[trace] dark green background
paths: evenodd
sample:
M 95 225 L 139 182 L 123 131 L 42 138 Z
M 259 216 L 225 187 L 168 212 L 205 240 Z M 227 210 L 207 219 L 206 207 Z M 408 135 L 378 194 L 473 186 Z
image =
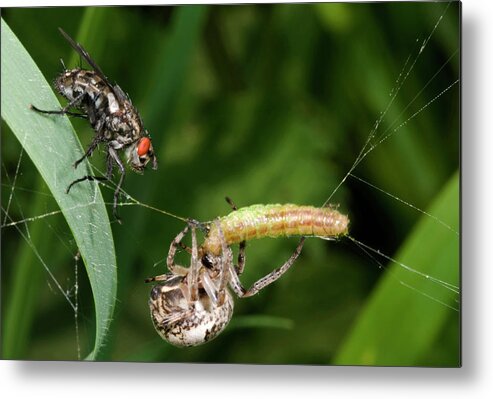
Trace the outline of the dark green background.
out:
M 223 196 L 230 195 L 239 206 L 261 203 L 292 203 L 321 205 L 352 165 L 380 113 L 386 109 L 393 86 L 408 57 L 416 63 L 380 127 L 381 133 L 402 123 L 459 77 L 459 4 L 452 3 L 419 58 L 415 58 L 421 44 L 427 38 L 444 11 L 446 3 L 337 4 L 159 7 L 6 9 L 1 14 L 50 81 L 61 71 L 60 58 L 71 68 L 79 61 L 57 30 L 58 25 L 82 43 L 112 81 L 116 81 L 131 96 L 151 134 L 160 167 L 141 176 L 129 173 L 124 189 L 141 201 L 186 217 L 207 221 L 230 212 Z M 113 224 L 118 266 L 118 299 L 111 330 L 101 360 L 330 364 L 384 271 L 350 241 L 332 242 L 310 239 L 291 272 L 255 297 L 236 301 L 235 317 L 226 331 L 215 340 L 199 348 L 176 349 L 163 342 L 154 331 L 147 308 L 148 287 L 143 278 L 164 272 L 167 247 L 184 223 L 134 205 L 119 209 L 124 225 Z M 459 86 L 455 86 L 375 150 L 356 170 L 355 174 L 424 210 L 459 166 Z M 15 309 L 16 347 L 2 348 L 3 357 L 22 359 L 77 359 L 74 314 L 19 234 L 11 228 L 2 230 L 2 333 L 10 327 L 4 323 L 15 290 L 25 291 L 26 299 L 23 310 Z M 421 216 L 411 208 L 350 178 L 330 200 L 351 217 L 351 236 L 392 256 Z M 75 245 L 62 217 L 54 215 L 29 224 L 33 242 L 62 286 L 73 289 Z M 15 186 L 36 192 L 17 190 L 9 215 L 16 220 L 57 209 L 34 167 L 24 155 Z M 287 260 L 297 242 L 295 238 L 251 242 L 247 248 L 247 266 L 242 279 L 247 285 Z M 459 313 L 452 311 L 440 334 L 432 339 L 429 348 L 413 365 L 456 366 L 459 362 Z M 82 356 L 91 348 L 94 330 L 92 297 L 83 266 L 79 261 L 79 327 Z M 2 207 L 8 202 L 10 180 L 14 176 L 21 147 L 4 123 L 2 127 Z M 92 132 L 84 121 L 73 122 L 84 144 L 90 143 Z M 99 169 L 105 168 L 101 152 L 91 160 Z M 112 191 L 102 188 L 105 197 L 111 202 Z

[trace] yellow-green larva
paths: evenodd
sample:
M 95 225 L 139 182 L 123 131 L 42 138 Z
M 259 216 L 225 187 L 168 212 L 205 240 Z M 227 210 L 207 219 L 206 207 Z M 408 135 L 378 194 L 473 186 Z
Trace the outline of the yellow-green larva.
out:
M 235 210 L 226 216 L 219 218 L 219 223 L 224 235 L 227 244 L 231 245 L 245 241 L 267 237 L 304 236 L 315 236 L 325 238 L 344 236 L 348 234 L 349 217 L 330 207 L 301 206 L 292 204 L 272 204 L 264 205 L 258 204 Z M 221 241 L 217 224 L 212 224 L 202 247 L 203 252 L 217 255 L 221 254 Z

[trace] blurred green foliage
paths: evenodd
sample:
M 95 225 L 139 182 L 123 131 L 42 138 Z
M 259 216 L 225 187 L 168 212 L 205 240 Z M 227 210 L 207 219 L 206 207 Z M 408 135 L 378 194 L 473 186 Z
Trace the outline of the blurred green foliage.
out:
M 79 61 L 57 30 L 58 25 L 82 43 L 109 77 L 130 94 L 152 136 L 159 160 L 159 171 L 149 170 L 142 176 L 129 173 L 124 189 L 142 202 L 187 217 L 206 221 L 230 211 L 223 196 L 231 196 L 239 206 L 257 203 L 292 203 L 321 205 L 351 167 L 381 112 L 386 109 L 403 66 L 415 64 L 377 131 L 385 134 L 406 122 L 359 165 L 354 174 L 422 209 L 428 209 L 459 169 L 459 85 L 454 86 L 415 117 L 408 119 L 459 78 L 459 4 L 431 3 L 328 4 L 154 7 L 42 8 L 5 9 L 1 14 L 50 81 L 61 71 L 60 58 L 71 68 Z M 291 271 L 255 297 L 236 301 L 235 317 L 224 333 L 205 346 L 187 349 L 171 348 L 154 333 L 146 302 L 150 288 L 143 278 L 162 273 L 169 244 L 184 223 L 138 206 L 121 207 L 124 225 L 113 224 L 118 270 L 117 307 L 101 360 L 273 363 L 280 364 L 333 363 L 387 272 L 349 240 L 331 243 L 311 238 Z M 77 359 L 77 345 L 73 310 L 53 287 L 25 241 L 12 227 L 2 229 L 2 321 L 19 289 L 26 292 L 25 311 L 18 315 L 16 327 L 20 340 L 11 357 L 22 359 Z M 351 217 L 351 236 L 391 256 L 403 245 L 420 219 L 427 218 L 404 204 L 350 177 L 330 200 Z M 414 334 L 392 335 L 395 342 L 405 348 L 407 365 L 456 366 L 460 363 L 459 313 L 428 298 L 439 296 L 433 284 L 424 295 L 412 290 L 422 309 L 389 297 L 382 299 L 420 333 L 420 348 L 412 357 Z M 58 209 L 29 159 L 25 155 L 16 174 L 21 146 L 4 123 L 2 127 L 2 208 L 9 202 L 10 187 L 16 175 L 15 197 L 9 208 L 9 217 L 18 220 Z M 74 295 L 74 259 L 77 248 L 62 216 L 51 216 L 29 223 L 32 241 L 62 286 Z M 253 241 L 247 247 L 247 266 L 242 280 L 248 285 L 288 259 L 296 244 L 296 238 Z M 88 353 L 94 340 L 94 312 L 90 287 L 82 267 L 78 267 L 78 324 L 81 352 Z M 377 322 L 364 325 L 369 336 L 388 334 L 395 326 Z M 84 121 L 72 121 L 82 141 L 88 145 L 93 133 Z M 427 330 L 429 319 L 419 317 L 424 310 L 440 313 L 440 322 Z M 460 211 L 453 204 L 440 219 L 451 225 Z M 370 358 L 363 364 L 401 364 L 397 352 L 381 363 Z M 393 279 L 394 289 L 409 290 L 399 281 L 414 277 L 404 273 Z M 31 264 L 31 272 L 21 276 L 15 273 L 21 262 Z M 443 13 L 443 18 L 420 55 L 415 56 Z M 104 168 L 104 155 L 99 153 L 90 160 L 100 170 Z M 448 230 L 452 252 L 459 249 L 458 237 Z M 102 187 L 106 199 L 111 203 L 112 191 Z M 425 241 L 432 253 L 435 243 L 432 239 Z M 346 364 L 359 362 L 354 358 L 344 358 Z M 448 202 L 456 205 L 459 192 Z M 2 322 L 2 335 L 10 327 Z M 457 263 L 449 263 L 457 275 Z

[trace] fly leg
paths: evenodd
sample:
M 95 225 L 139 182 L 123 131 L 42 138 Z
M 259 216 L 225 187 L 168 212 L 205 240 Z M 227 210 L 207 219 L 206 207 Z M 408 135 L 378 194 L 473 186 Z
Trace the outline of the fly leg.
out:
M 98 176 L 88 175 L 75 180 L 67 187 L 66 193 L 68 194 L 74 185 L 84 181 L 107 181 L 111 179 L 111 174 L 113 166 L 113 162 L 116 162 L 120 170 L 121 174 L 119 181 L 114 193 L 113 210 L 113 214 L 116 220 L 121 224 L 121 220 L 118 215 L 116 211 L 118 203 L 119 194 L 124 180 L 125 174 L 125 169 L 123 164 L 119 158 L 116 152 L 112 147 L 108 147 L 107 166 L 107 172 L 106 176 Z
M 70 183 L 66 190 L 66 192 L 68 195 L 71 189 L 74 185 L 84 181 L 107 181 L 108 179 L 104 176 L 96 176 L 88 175 L 81 178 L 77 179 Z
M 58 111 L 47 111 L 38 109 L 38 108 L 31 104 L 30 108 L 37 112 L 41 113 L 50 114 L 60 114 L 67 115 L 73 117 L 77 117 L 85 119 L 89 118 L 88 117 L 88 115 L 84 113 L 79 113 L 68 111 L 67 111 L 62 112 L 62 110 Z
M 113 164 L 112 158 L 108 154 L 107 159 L 107 171 L 106 176 L 96 176 L 88 175 L 78 179 L 74 180 L 68 187 L 66 191 L 67 195 L 69 193 L 71 188 L 76 184 L 85 181 L 104 181 L 111 180 L 111 175 Z M 74 164 L 74 169 L 87 157 L 91 155 L 94 150 L 97 146 L 99 142 L 104 141 L 98 138 L 102 136 L 97 136 L 93 141 L 84 155 L 81 159 L 77 160 Z
M 121 189 L 125 176 L 125 168 L 122 162 L 118 156 L 115 149 L 108 145 L 108 154 L 116 163 L 120 171 L 120 178 L 116 188 L 114 192 L 113 205 L 113 214 L 116 220 L 121 224 L 121 220 L 117 213 L 117 207 L 119 196 Z
M 73 164 L 74 168 L 77 168 L 80 163 L 85 159 L 91 156 L 94 151 L 100 143 L 104 141 L 104 136 L 102 135 L 97 135 L 93 139 L 84 155 Z
M 42 110 L 34 106 L 35 105 L 30 104 L 30 108 L 39 113 L 51 114 L 62 115 L 66 115 L 78 117 L 87 118 L 87 114 L 78 113 L 70 112 L 69 109 L 76 106 L 76 104 L 80 103 L 86 93 L 84 92 L 83 92 L 68 103 L 66 106 L 59 110 Z
M 113 167 L 114 163 L 113 159 L 109 154 L 109 152 L 108 151 L 106 158 L 106 176 L 108 180 L 110 180 L 112 179 L 113 171 Z

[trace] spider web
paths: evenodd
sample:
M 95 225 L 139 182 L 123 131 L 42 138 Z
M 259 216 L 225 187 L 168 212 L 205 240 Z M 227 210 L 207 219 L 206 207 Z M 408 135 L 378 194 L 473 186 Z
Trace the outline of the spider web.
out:
M 2 150 L 8 147 L 10 154 L 18 154 L 10 164 L 15 166 L 13 171 L 6 166 L 6 160 L 2 159 L 2 244 L 3 262 L 9 261 L 11 254 L 20 253 L 33 257 L 32 267 L 44 270 L 48 290 L 40 295 L 61 299 L 57 310 L 65 315 L 64 328 L 73 330 L 74 342 L 67 344 L 80 360 L 82 346 L 90 346 L 91 333 L 90 328 L 90 304 L 80 303 L 89 289 L 87 281 L 78 270 L 80 264 L 77 248 L 65 225 L 59 209 L 41 180 L 31 181 L 24 179 L 23 170 L 33 167 L 20 145 L 13 144 L 10 136 L 4 133 Z M 445 86 L 434 90 L 434 94 L 418 109 L 413 108 L 414 101 L 427 94 L 426 90 L 449 63 L 457 60 L 459 49 L 455 50 L 438 70 L 430 71 L 429 80 L 406 106 L 389 123 L 386 119 L 415 67 L 426 54 L 429 42 L 434 38 L 451 3 L 443 5 L 443 9 L 431 31 L 423 38 L 416 40 L 417 48 L 412 51 L 403 66 L 390 93 L 387 107 L 381 112 L 369 134 L 365 143 L 341 181 L 330 193 L 324 204 L 328 204 L 349 181 L 363 185 L 434 221 L 450 233 L 451 239 L 459 241 L 459 232 L 450 226 L 448 222 L 424 210 L 407 200 L 392 193 L 391 189 L 383 187 L 360 176 L 359 172 L 364 162 L 374 152 L 380 150 L 398 134 L 406 134 L 405 129 L 424 113 L 429 111 L 436 102 L 449 100 L 451 91 L 458 89 L 460 79 L 454 79 Z M 356 249 L 360 249 L 370 261 L 385 269 L 387 264 L 393 264 L 450 292 L 456 299 L 456 306 L 452 306 L 439 300 L 433 292 L 416 291 L 416 295 L 421 295 L 459 311 L 459 288 L 435 276 L 419 272 L 419 265 L 407 265 L 399 262 L 390 255 L 351 236 L 349 238 Z M 137 193 L 124 192 L 125 198 L 120 207 L 140 207 L 156 213 L 159 217 L 186 220 L 189 215 L 178 216 L 167 210 L 140 201 Z M 57 247 L 45 248 L 39 234 L 53 237 Z M 99 183 L 106 192 L 114 189 L 114 183 Z M 416 289 L 405 281 L 397 279 L 404 289 Z M 60 259 L 71 259 L 69 266 L 59 264 Z M 34 203 L 29 205 L 29 210 L 35 213 L 28 213 L 25 205 L 31 197 Z M 84 319 L 84 329 L 80 329 L 81 319 Z M 105 172 L 95 168 L 100 174 Z
M 414 111 L 410 111 L 415 102 L 440 73 L 454 58 L 458 57 L 459 49 L 455 50 L 441 66 L 430 74 L 430 78 L 426 83 L 398 114 L 396 118 L 383 126 L 388 114 L 404 85 L 427 48 L 427 45 L 439 27 L 450 6 L 450 2 L 445 5 L 443 10 L 429 34 L 423 40 L 417 39 L 418 49 L 407 58 L 395 82 L 395 86 L 389 92 L 389 102 L 375 122 L 364 144 L 350 168 L 322 205 L 327 206 L 343 184 L 350 178 L 371 188 L 385 195 L 434 221 L 450 232 L 450 239 L 459 241 L 459 231 L 451 227 L 447 222 L 432 214 L 358 176 L 354 172 L 358 167 L 372 152 L 401 131 L 411 122 L 430 107 L 443 96 L 458 86 L 460 82 L 459 78 L 454 79 L 435 94 L 423 105 Z M 399 283 L 426 297 L 458 312 L 460 289 L 455 285 L 422 272 L 399 261 L 364 243 L 353 237 L 349 236 L 350 240 L 374 261 L 380 268 L 386 268 L 382 262 L 389 262 L 398 266 L 419 277 L 430 281 L 450 292 L 456 305 L 450 305 L 427 293 L 419 290 L 401 280 L 397 279 Z

